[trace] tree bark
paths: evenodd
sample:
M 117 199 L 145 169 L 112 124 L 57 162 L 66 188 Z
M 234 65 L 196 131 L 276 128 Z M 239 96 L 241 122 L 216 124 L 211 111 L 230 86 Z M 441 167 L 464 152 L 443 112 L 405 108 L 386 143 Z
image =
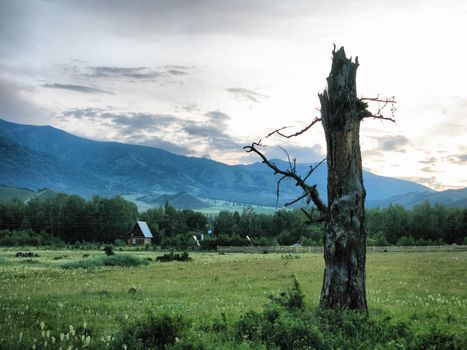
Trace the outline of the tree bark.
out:
M 361 155 L 359 141 L 359 131 L 361 119 L 367 115 L 366 104 L 357 97 L 356 90 L 356 73 L 358 65 L 358 57 L 354 62 L 346 57 L 344 49 L 333 50 L 331 73 L 327 79 L 328 88 L 319 96 L 321 105 L 321 117 L 327 145 L 328 183 L 328 209 L 325 230 L 324 252 L 325 266 L 320 302 L 322 307 L 337 309 L 353 309 L 367 312 L 365 280 L 365 268 L 366 240 L 364 222 L 365 211 L 364 204 L 366 194 L 363 183 Z

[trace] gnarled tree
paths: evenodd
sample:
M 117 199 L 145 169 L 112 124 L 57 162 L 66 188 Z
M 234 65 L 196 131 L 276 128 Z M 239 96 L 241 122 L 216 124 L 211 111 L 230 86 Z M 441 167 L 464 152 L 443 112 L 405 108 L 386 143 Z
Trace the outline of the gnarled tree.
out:
M 295 200 L 286 204 L 290 204 L 306 199 L 307 204 L 312 203 L 319 213 L 319 217 L 302 208 L 310 222 L 324 222 L 325 237 L 324 248 L 325 268 L 320 303 L 322 307 L 340 309 L 344 308 L 367 311 L 365 276 L 366 239 L 364 223 L 365 213 L 364 204 L 366 195 L 362 175 L 362 163 L 359 140 L 360 122 L 365 118 L 387 119 L 393 121 L 393 117 L 384 117 L 380 110 L 390 103 L 394 112 L 394 99 L 366 98 L 357 98 L 356 73 L 358 66 L 358 57 L 354 62 L 345 55 L 344 48 L 334 49 L 332 55 L 332 67 L 327 82 L 327 89 L 319 96 L 321 107 L 321 117 L 315 119 L 301 131 L 288 135 L 283 132 L 285 128 L 277 129 L 268 135 L 276 134 L 288 138 L 301 135 L 320 121 L 323 126 L 327 147 L 328 180 L 327 189 L 328 204 L 323 204 L 316 187 L 307 183 L 311 175 L 316 168 L 312 166 L 305 176 L 298 175 L 295 166 L 295 160 L 289 162 L 289 169 L 280 169 L 260 151 L 261 141 L 245 147 L 246 151 L 258 154 L 265 164 L 281 176 L 278 187 L 283 179 L 290 178 L 303 190 L 303 194 Z M 368 111 L 368 100 L 384 104 L 375 115 Z

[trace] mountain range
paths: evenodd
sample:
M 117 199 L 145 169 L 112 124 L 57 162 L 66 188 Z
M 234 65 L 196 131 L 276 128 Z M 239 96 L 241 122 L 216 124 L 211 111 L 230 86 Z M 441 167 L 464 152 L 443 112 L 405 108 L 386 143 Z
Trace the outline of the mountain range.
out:
M 229 165 L 208 159 L 177 155 L 161 149 L 143 146 L 113 142 L 101 142 L 78 137 L 50 126 L 39 126 L 16 124 L 0 119 L 0 185 L 33 189 L 47 188 L 68 193 L 74 193 L 88 198 L 94 195 L 110 196 L 121 195 L 137 196 L 141 200 L 159 202 L 167 196 L 172 201 L 177 193 L 176 199 L 187 198 L 196 206 L 218 200 L 244 204 L 271 206 L 276 206 L 276 184 L 278 179 L 262 162 L 245 165 Z M 380 176 L 364 170 L 364 181 L 367 192 L 367 206 L 371 207 L 402 203 L 409 206 L 424 198 L 437 200 L 465 207 L 463 200 L 467 200 L 467 190 L 436 192 L 425 186 L 410 181 Z M 310 183 L 316 184 L 321 195 L 326 201 L 326 190 L 327 168 L 324 162 L 310 177 Z M 295 198 L 300 194 L 293 183 L 282 183 L 278 206 Z M 303 174 L 307 172 L 311 164 L 297 164 L 297 171 Z M 287 167 L 288 163 L 275 159 L 276 166 Z

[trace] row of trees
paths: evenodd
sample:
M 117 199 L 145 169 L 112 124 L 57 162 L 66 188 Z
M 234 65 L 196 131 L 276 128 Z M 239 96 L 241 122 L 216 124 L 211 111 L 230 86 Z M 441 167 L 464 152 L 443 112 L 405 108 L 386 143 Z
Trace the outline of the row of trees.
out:
M 433 242 L 437 241 L 451 244 L 454 243 L 461 244 L 467 236 L 467 209 L 457 209 L 447 208 L 438 204 L 432 205 L 428 202 L 423 203 L 415 206 L 412 210 L 408 210 L 401 206 L 393 206 L 383 209 L 372 209 L 367 211 L 366 220 L 366 226 L 369 239 L 380 245 L 395 244 L 406 245 L 417 244 L 421 245 L 427 242 Z
M 120 197 L 106 198 L 96 196 L 88 201 L 76 195 L 59 194 L 53 197 L 44 200 L 34 197 L 25 203 L 18 199 L 0 205 L 0 229 L 13 231 L 30 229 L 38 233 L 42 232 L 66 242 L 73 243 L 77 241 L 92 241 L 111 242 L 127 234 L 134 224 L 139 215 L 136 205 Z
M 165 247 L 181 247 L 195 245 L 193 235 L 197 235 L 202 246 L 211 247 L 218 245 L 270 245 L 274 244 L 289 245 L 299 242 L 305 245 L 322 245 L 323 231 L 320 225 L 305 225 L 307 218 L 300 210 L 279 210 L 272 215 L 258 214 L 252 209 L 245 209 L 242 213 L 223 211 L 216 216 L 208 217 L 202 213 L 189 210 L 178 210 L 168 205 L 138 213 L 137 208 L 134 204 L 120 197 L 111 198 L 95 197 L 88 201 L 76 195 L 59 194 L 51 198 L 45 199 L 33 198 L 25 203 L 17 199 L 0 205 L 0 235 L 8 242 L 14 242 L 15 232 L 28 231 L 28 242 L 34 242 L 33 233 L 41 234 L 40 242 L 51 242 L 56 238 L 68 243 L 79 241 L 96 242 L 113 242 L 124 237 L 130 230 L 137 220 L 143 220 L 147 222 L 155 236 L 155 243 Z M 391 244 L 406 244 L 453 243 L 462 244 L 467 234 L 467 209 L 453 209 L 438 205 L 432 206 L 427 202 L 408 210 L 400 206 L 393 206 L 383 209 L 367 209 L 366 220 L 368 244 L 386 245 Z

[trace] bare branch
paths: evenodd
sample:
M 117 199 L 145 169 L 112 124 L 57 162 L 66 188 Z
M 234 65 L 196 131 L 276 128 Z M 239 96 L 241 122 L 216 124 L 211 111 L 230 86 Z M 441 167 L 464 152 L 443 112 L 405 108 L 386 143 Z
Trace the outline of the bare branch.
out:
M 387 117 L 380 115 L 371 115 L 367 116 L 364 116 L 363 119 L 369 119 L 367 118 L 376 119 L 387 120 L 393 122 L 397 121 L 394 119 L 396 118 L 391 117 Z
M 285 177 L 292 178 L 296 183 L 296 185 L 302 188 L 306 196 L 302 198 L 308 197 L 307 202 L 313 201 L 313 202 L 320 212 L 325 213 L 327 212 L 327 208 L 320 198 L 315 186 L 311 186 L 307 185 L 303 179 L 296 173 L 295 164 L 291 170 L 283 170 L 277 167 L 273 162 L 269 161 L 263 153 L 256 148 L 256 146 L 262 146 L 260 140 L 258 143 L 254 143 L 250 146 L 246 146 L 242 149 L 245 149 L 247 153 L 253 152 L 259 155 L 265 164 L 274 171 L 274 174 L 278 174 L 283 175 L 283 179 Z
M 278 146 L 286 155 L 288 159 L 288 161 L 289 167 L 292 172 L 295 172 L 296 166 L 296 159 L 294 158 L 291 160 L 290 156 L 287 150 L 280 146 Z M 292 164 L 293 162 L 293 166 Z
M 283 176 L 278 180 L 276 188 L 276 208 L 277 206 L 279 201 L 280 193 L 280 184 L 282 181 L 283 180 L 287 178 L 287 176 L 283 175 L 285 176 Z
M 307 193 L 304 194 L 296 199 L 290 202 L 284 204 L 285 207 L 286 205 L 286 207 L 291 205 L 305 198 L 306 196 L 307 198 Z
M 375 98 L 364 97 L 360 98 L 360 100 L 365 101 L 379 102 L 384 103 L 397 103 L 394 96 L 390 98 L 383 98 L 383 99 L 379 97 L 379 95 Z
M 303 208 L 301 208 L 301 210 L 305 215 L 307 218 L 309 223 L 311 224 L 313 220 L 312 215 L 309 213 Z
M 378 95 L 377 97 L 373 98 L 364 97 L 360 98 L 360 101 L 369 101 L 378 103 L 378 108 L 377 112 L 373 114 L 369 112 L 364 113 L 361 117 L 361 119 L 369 118 L 385 120 L 395 122 L 395 119 L 394 115 L 396 110 L 395 104 L 397 103 L 394 96 L 389 98 L 382 98 Z M 382 112 L 389 105 L 391 105 L 390 111 L 391 115 L 390 117 L 384 116 Z
M 328 158 L 325 158 L 319 162 L 314 168 L 312 164 L 310 167 L 310 170 L 309 171 L 303 179 L 303 181 L 306 181 L 309 176 L 327 159 Z
M 327 214 L 325 213 L 320 213 L 318 217 L 314 218 L 313 215 L 315 208 L 311 208 L 311 212 L 307 212 L 304 208 L 301 208 L 301 210 L 306 216 L 308 220 L 306 223 L 310 224 L 317 223 L 321 223 L 326 221 L 327 219 Z
M 321 118 L 315 117 L 315 119 L 307 126 L 303 129 L 293 134 L 285 135 L 287 134 L 282 133 L 282 130 L 289 128 L 290 126 L 280 128 L 275 130 L 267 135 L 266 138 L 268 138 L 273 135 L 276 134 L 277 134 L 285 138 L 290 138 L 298 136 L 304 133 L 312 127 L 316 123 L 321 121 Z

